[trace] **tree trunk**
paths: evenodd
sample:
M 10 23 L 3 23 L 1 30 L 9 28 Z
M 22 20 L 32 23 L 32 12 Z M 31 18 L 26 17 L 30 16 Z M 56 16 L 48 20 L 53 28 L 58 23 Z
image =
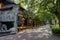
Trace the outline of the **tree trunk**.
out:
M 52 25 L 52 20 L 49 20 L 50 25 Z
M 58 18 L 59 22 L 59 28 L 60 26 L 60 18 Z
M 60 26 L 60 16 L 59 15 L 57 16 L 59 23 L 59 28 Z
M 60 18 L 59 20 L 59 28 L 60 26 Z

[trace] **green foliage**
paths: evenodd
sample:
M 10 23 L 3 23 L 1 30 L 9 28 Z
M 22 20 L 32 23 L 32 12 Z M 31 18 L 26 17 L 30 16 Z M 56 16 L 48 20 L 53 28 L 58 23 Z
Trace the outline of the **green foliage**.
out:
M 54 25 L 53 24 L 52 29 L 53 34 L 55 34 L 60 35 L 60 30 L 59 26 Z
M 60 28 L 52 28 L 52 32 L 55 34 L 60 34 Z
M 27 17 L 31 17 L 31 18 L 36 20 L 39 21 L 45 21 L 53 19 L 53 11 L 54 13 L 57 9 L 56 2 L 56 0 L 19 0 L 20 5 L 28 11 L 24 14 L 26 18 Z

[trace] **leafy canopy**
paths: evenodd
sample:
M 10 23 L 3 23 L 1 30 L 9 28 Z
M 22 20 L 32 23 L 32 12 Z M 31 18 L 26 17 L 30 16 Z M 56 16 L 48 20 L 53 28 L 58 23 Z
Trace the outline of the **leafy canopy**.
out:
M 53 14 L 51 14 L 58 10 L 57 7 L 58 9 L 59 3 L 60 2 L 56 2 L 60 0 L 18 0 L 19 4 L 29 12 L 25 13 L 26 14 L 26 18 L 27 16 L 37 20 L 42 21 L 43 20 L 44 21 L 53 19 Z

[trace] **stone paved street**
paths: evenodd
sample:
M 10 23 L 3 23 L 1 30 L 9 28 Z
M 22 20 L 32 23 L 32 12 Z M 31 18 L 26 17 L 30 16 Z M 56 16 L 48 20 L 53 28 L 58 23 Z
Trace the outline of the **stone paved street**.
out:
M 0 40 L 60 40 L 60 37 L 52 35 L 52 32 L 51 32 L 49 24 L 48 25 L 40 26 L 39 28 L 31 29 L 27 29 L 20 32 L 14 35 L 11 35 L 0 37 Z

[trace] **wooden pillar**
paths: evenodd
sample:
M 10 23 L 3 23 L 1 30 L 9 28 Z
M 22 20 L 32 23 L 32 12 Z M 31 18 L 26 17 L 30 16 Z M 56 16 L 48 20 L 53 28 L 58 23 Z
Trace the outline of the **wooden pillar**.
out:
M 34 19 L 34 25 L 36 28 L 36 21 Z
M 29 19 L 27 20 L 28 28 L 32 28 L 32 19 Z
M 22 26 L 21 24 L 22 28 L 23 27 L 25 22 L 25 18 L 22 18 L 21 21 Z

